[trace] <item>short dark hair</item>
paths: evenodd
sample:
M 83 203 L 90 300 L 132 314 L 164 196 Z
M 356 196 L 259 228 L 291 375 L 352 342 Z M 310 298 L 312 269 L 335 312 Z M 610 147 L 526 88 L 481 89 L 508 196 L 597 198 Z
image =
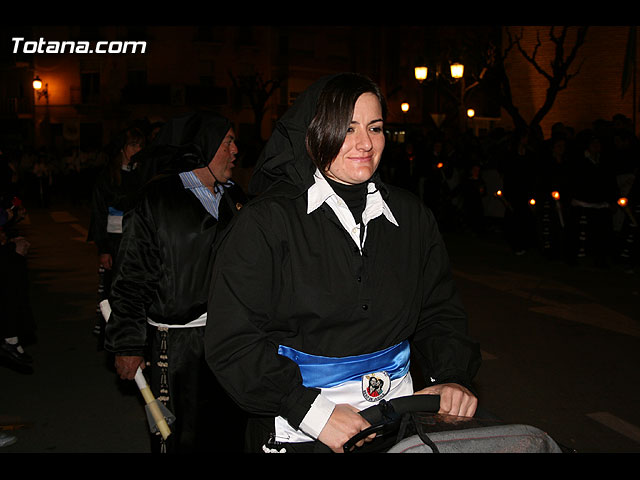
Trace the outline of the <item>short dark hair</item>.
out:
M 343 144 L 350 124 L 352 120 L 355 103 L 362 94 L 369 93 L 375 94 L 381 104 L 383 120 L 386 116 L 386 102 L 378 86 L 369 78 L 363 75 L 355 73 L 345 73 L 332 78 L 324 87 L 318 98 L 316 113 L 308 128 L 306 136 L 306 145 L 308 153 L 316 166 L 323 172 L 328 168 L 333 160 L 338 154 Z

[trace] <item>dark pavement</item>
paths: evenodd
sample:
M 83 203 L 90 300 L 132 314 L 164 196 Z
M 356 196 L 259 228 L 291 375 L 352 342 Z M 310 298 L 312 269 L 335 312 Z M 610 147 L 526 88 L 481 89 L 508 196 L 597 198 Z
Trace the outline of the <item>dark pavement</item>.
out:
M 0 425 L 25 426 L 9 432 L 19 438 L 14 445 L 0 449 L 0 453 L 27 452 L 95 453 L 100 452 L 148 452 L 148 428 L 143 404 L 133 382 L 120 382 L 111 367 L 112 362 L 103 351 L 98 351 L 96 338 L 93 334 L 97 295 L 97 252 L 95 246 L 86 242 L 89 215 L 87 207 L 74 208 L 54 204 L 46 210 L 28 207 L 28 222 L 19 230 L 30 241 L 29 264 L 31 279 L 31 302 L 37 325 L 37 340 L 31 345 L 25 345 L 25 350 L 34 358 L 33 373 L 8 368 L 6 363 L 0 369 Z
M 482 406 L 508 422 L 531 424 L 549 433 L 557 441 L 580 452 L 640 452 L 640 316 L 640 273 L 625 274 L 617 264 L 607 269 L 595 269 L 588 264 L 576 267 L 549 261 L 533 250 L 520 257 L 513 256 L 496 231 L 479 237 L 456 234 L 445 235 L 458 286 L 470 317 L 470 331 L 480 342 L 485 360 L 476 380 Z M 132 382 L 118 381 L 106 353 L 97 350 L 92 331 L 96 309 L 97 263 L 95 246 L 85 242 L 89 208 L 56 203 L 48 209 L 29 208 L 29 220 L 21 229 L 32 243 L 29 257 L 32 305 L 38 324 L 37 341 L 24 347 L 34 358 L 34 370 L 28 374 L 0 364 L 0 425 L 19 439 L 15 444 L 0 449 L 0 453 L 91 453 L 148 452 L 148 426 L 141 398 Z

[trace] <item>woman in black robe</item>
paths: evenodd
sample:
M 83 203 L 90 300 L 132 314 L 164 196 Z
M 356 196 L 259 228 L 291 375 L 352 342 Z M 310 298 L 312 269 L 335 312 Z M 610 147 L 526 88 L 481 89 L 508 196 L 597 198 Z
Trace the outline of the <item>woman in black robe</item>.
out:
M 339 452 L 346 440 L 369 425 L 357 412 L 382 400 L 415 393 L 409 366 L 409 357 L 418 359 L 426 386 L 422 392 L 441 395 L 441 411 L 456 415 L 473 416 L 477 402 L 470 385 L 480 363 L 479 346 L 467 336 L 467 317 L 455 288 L 446 252 L 432 213 L 410 192 L 384 184 L 376 171 L 384 146 L 384 100 L 376 84 L 358 74 L 340 74 L 321 79 L 309 88 L 280 121 L 260 157 L 250 185 L 250 193 L 260 194 L 239 213 L 219 250 L 214 267 L 208 310 L 211 319 L 206 328 L 205 347 L 208 363 L 234 400 L 254 416 L 248 428 L 247 447 L 250 451 L 315 451 L 320 444 Z

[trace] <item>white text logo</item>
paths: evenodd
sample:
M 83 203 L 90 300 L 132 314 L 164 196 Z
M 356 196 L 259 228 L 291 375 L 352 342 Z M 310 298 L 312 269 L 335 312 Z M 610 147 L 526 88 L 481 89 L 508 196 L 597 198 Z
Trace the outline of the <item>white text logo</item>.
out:
M 93 48 L 90 41 L 47 41 L 40 37 L 38 41 L 27 41 L 22 37 L 13 37 L 12 40 L 14 44 L 13 53 L 22 53 L 26 54 L 41 53 L 50 53 L 54 54 L 63 53 L 69 53 L 88 54 L 93 53 L 122 54 L 145 53 L 146 49 L 146 41 L 100 41 L 96 42 Z

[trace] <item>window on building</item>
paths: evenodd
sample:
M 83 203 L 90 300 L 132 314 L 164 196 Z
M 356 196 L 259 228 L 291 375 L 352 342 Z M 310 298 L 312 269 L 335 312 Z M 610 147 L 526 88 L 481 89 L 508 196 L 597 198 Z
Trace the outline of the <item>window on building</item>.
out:
M 83 104 L 95 104 L 99 103 L 100 93 L 100 76 L 98 72 L 86 72 L 81 74 L 81 99 Z

